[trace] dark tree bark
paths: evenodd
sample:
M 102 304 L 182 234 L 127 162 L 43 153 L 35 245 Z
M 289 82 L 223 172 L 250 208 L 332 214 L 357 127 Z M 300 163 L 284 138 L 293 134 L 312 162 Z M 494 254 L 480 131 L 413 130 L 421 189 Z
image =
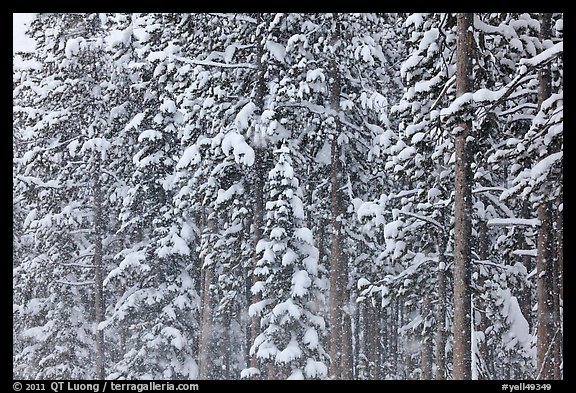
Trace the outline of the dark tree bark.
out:
M 340 378 L 340 359 L 342 347 L 342 314 L 341 294 L 343 290 L 341 283 L 342 256 L 341 239 L 340 203 L 340 170 L 338 148 L 336 138 L 332 142 L 331 185 L 331 223 L 333 231 L 331 241 L 330 270 L 329 314 L 330 329 L 329 344 L 330 364 L 329 373 L 331 377 L 336 379 Z
M 343 310 L 342 315 L 342 324 L 343 322 L 342 331 L 342 343 L 343 345 L 341 357 L 341 379 L 349 380 L 354 378 L 354 370 L 352 358 L 353 358 L 352 332 L 351 317 L 349 313 Z
M 95 280 L 95 319 L 96 331 L 95 335 L 96 367 L 96 379 L 101 380 L 105 379 L 105 358 L 104 337 L 103 330 L 99 329 L 99 324 L 104 321 L 104 311 L 105 307 L 104 303 L 103 284 L 103 251 L 102 242 L 104 232 L 103 201 L 102 190 L 100 180 L 100 173 L 97 173 L 94 186 L 95 228 L 95 249 L 94 258 Z
M 518 299 L 520 308 L 529 325 L 529 331 L 532 331 L 533 324 L 532 317 L 532 295 L 531 286 L 527 285 L 523 289 L 519 294 Z M 520 258 L 521 263 L 525 266 L 527 272 L 531 272 L 533 268 L 533 257 L 529 255 L 522 255 Z M 522 231 L 520 231 L 518 244 L 520 249 L 528 249 L 528 244 L 525 235 Z M 529 209 L 526 202 L 522 207 L 522 218 L 530 218 Z
M 542 203 L 538 209 L 538 217 L 541 223 L 539 227 L 537 249 L 537 299 L 538 303 L 537 322 L 537 379 L 548 380 L 554 378 L 553 353 L 554 320 L 553 315 L 553 278 L 551 244 L 551 230 L 550 203 Z
M 486 221 L 480 221 L 478 230 L 479 240 L 478 255 L 480 260 L 483 261 L 488 259 L 488 247 L 489 243 L 488 234 L 488 227 Z M 478 319 L 474 321 L 478 331 L 479 331 L 485 334 L 488 327 L 488 322 L 485 313 L 486 305 L 485 300 L 481 297 L 482 293 L 475 297 L 477 299 L 475 307 L 480 311 L 474 315 L 478 315 Z M 486 342 L 486 338 L 484 335 L 484 339 L 479 342 L 477 347 L 478 349 L 478 358 L 484 365 L 491 361 L 488 352 Z M 485 277 L 481 275 L 478 280 L 478 285 L 481 291 L 485 283 Z M 490 376 L 484 374 L 481 369 L 477 379 L 490 379 Z
M 420 379 L 424 380 L 428 380 L 432 379 L 432 355 L 433 351 L 432 342 L 432 338 L 426 335 L 422 340 L 421 345 L 421 375 Z M 422 317 L 425 321 L 431 311 L 431 300 L 430 295 L 426 293 L 423 300 L 422 307 Z
M 365 303 L 364 310 L 364 330 L 365 346 L 365 354 L 367 358 L 367 373 L 370 379 L 379 379 L 379 370 L 380 366 L 379 357 L 379 323 L 380 317 L 379 312 L 379 308 L 370 301 Z
M 470 164 L 471 160 L 470 147 L 467 140 L 471 129 L 471 122 L 467 120 L 460 123 L 458 132 L 455 139 L 455 208 L 454 283 L 454 335 L 453 358 L 453 379 L 466 380 L 471 378 L 471 300 L 470 277 L 471 249 L 470 245 L 471 233 L 471 210 L 472 204 L 471 185 L 472 177 Z M 472 83 L 473 17 L 473 13 L 460 13 L 457 17 L 457 44 L 456 93 L 457 97 L 472 91 Z
M 436 327 L 435 348 L 435 362 L 436 366 L 435 375 L 435 380 L 442 380 L 446 378 L 445 373 L 446 366 L 445 361 L 446 333 L 445 319 L 446 307 L 446 259 L 445 255 L 446 251 L 446 240 L 441 240 L 439 245 L 437 275 L 437 289 L 438 293 L 436 311 L 436 317 L 437 323 Z
M 537 213 L 541 224 L 538 230 L 537 249 L 537 299 L 538 303 L 537 322 L 537 379 L 547 380 L 555 378 L 554 351 L 555 330 L 554 317 L 554 274 L 552 222 L 552 202 L 546 201 L 538 206 Z M 551 75 L 549 65 L 544 65 L 539 72 L 538 107 L 539 109 L 543 102 L 551 96 Z M 552 14 L 543 12 L 540 16 L 540 37 L 541 41 L 551 38 L 551 22 Z
M 264 175 L 263 152 L 258 147 L 255 151 L 254 174 L 254 199 L 252 231 L 253 239 L 252 248 L 253 246 L 253 253 L 252 272 L 256 268 L 259 257 L 257 250 L 257 245 L 262 238 L 263 232 L 264 205 L 263 196 L 264 181 L 265 173 Z M 256 316 L 251 318 L 250 333 L 250 345 L 252 345 L 257 337 L 260 333 L 260 318 Z M 258 367 L 258 361 L 255 354 L 250 359 L 250 367 Z M 256 303 L 261 300 L 260 294 L 251 295 L 251 300 L 252 304 Z M 259 280 L 258 276 L 252 273 L 252 284 L 253 285 Z
M 331 184 L 331 221 L 332 231 L 331 244 L 330 267 L 329 318 L 330 325 L 329 348 L 330 361 L 329 374 L 333 379 L 350 379 L 352 374 L 351 331 L 349 315 L 344 315 L 343 307 L 348 302 L 346 288 L 348 273 L 347 265 L 343 252 L 343 237 L 341 200 L 342 170 L 340 159 L 341 150 L 337 140 L 341 130 L 341 126 L 338 116 L 334 116 L 335 128 L 332 133 L 331 150 L 330 180 Z M 329 68 L 329 91 L 330 109 L 338 114 L 340 107 L 341 81 L 336 52 L 333 56 Z M 340 39 L 339 23 L 335 14 L 331 43 L 336 48 Z
M 252 222 L 253 272 L 256 267 L 259 259 L 259 255 L 257 251 L 257 246 L 263 235 L 263 225 L 265 211 L 264 206 L 264 182 L 266 175 L 265 154 L 264 148 L 255 141 L 255 157 L 252 172 L 252 182 L 254 201 Z M 261 39 L 263 37 L 257 37 L 256 45 L 258 49 L 256 53 L 257 70 L 257 76 L 254 93 L 254 104 L 258 107 L 261 112 L 264 108 L 264 99 L 266 92 L 266 65 L 262 61 L 264 49 Z M 260 331 L 260 317 L 252 317 L 250 329 L 250 343 L 253 344 Z M 258 361 L 255 354 L 250 359 L 250 367 L 258 367 Z M 259 294 L 251 295 L 251 303 L 253 304 L 261 300 Z M 262 22 L 262 14 L 257 14 L 257 22 L 260 26 Z M 252 274 L 252 284 L 254 284 L 260 279 L 254 274 Z M 261 34 L 266 30 L 260 28 Z
M 562 379 L 561 365 L 563 357 L 563 340 L 562 317 L 562 305 L 563 299 L 562 295 L 563 291 L 563 241 L 563 212 L 559 210 L 561 199 L 557 203 L 555 208 L 556 216 L 554 234 L 555 232 L 554 283 L 554 319 L 555 333 L 556 337 L 554 341 L 554 378 L 558 380 Z
M 201 270 L 201 318 L 198 350 L 199 358 L 199 379 L 208 379 L 210 372 L 210 349 L 212 330 L 213 326 L 212 319 L 211 294 L 210 288 L 213 278 L 213 266 L 202 265 Z M 208 236 L 213 236 L 215 229 L 215 220 L 212 214 L 212 209 L 208 209 L 207 228 L 206 228 Z

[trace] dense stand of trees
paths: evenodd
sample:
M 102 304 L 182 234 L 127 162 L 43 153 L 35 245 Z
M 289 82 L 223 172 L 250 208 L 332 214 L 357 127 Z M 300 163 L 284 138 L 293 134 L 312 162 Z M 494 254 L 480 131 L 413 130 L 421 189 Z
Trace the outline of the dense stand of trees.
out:
M 44 379 L 559 379 L 563 378 L 563 15 L 554 13 L 402 14 L 66 14 L 36 14 L 28 32 L 38 43 L 34 52 L 15 54 L 13 72 L 13 202 L 14 378 Z

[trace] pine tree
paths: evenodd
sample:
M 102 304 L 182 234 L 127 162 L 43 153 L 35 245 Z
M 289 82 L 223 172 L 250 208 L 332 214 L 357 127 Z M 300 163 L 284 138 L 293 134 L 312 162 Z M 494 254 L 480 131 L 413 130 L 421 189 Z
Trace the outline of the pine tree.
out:
M 35 304 L 33 312 L 37 317 L 25 324 L 29 328 L 22 333 L 32 345 L 17 356 L 16 363 L 25 367 L 31 367 L 29 377 L 40 378 L 104 378 L 105 357 L 104 337 L 99 325 L 104 319 L 105 297 L 101 281 L 114 248 L 106 246 L 114 240 L 108 235 L 116 225 L 114 214 L 118 209 L 113 198 L 104 199 L 104 195 L 114 195 L 118 184 L 113 174 L 118 163 L 110 152 L 114 147 L 113 135 L 108 127 L 108 110 L 106 103 L 110 86 L 105 79 L 109 72 L 107 57 L 104 50 L 102 22 L 97 14 L 39 14 L 31 24 L 31 33 L 38 41 L 37 60 L 44 65 L 28 86 L 35 92 L 31 105 L 38 109 L 38 116 L 27 117 L 24 121 L 30 131 L 28 150 L 19 158 L 16 178 L 25 201 L 32 208 L 25 222 L 39 244 L 20 267 L 29 273 L 23 274 L 16 272 L 16 291 L 28 281 L 45 284 L 35 299 L 27 299 Z
M 255 271 L 259 279 L 252 287 L 252 292 L 260 294 L 262 300 L 250 306 L 250 314 L 259 316 L 262 331 L 255 341 L 250 353 L 255 353 L 261 364 L 259 373 L 266 373 L 269 379 L 285 379 L 322 378 L 327 376 L 326 355 L 322 347 L 322 338 L 325 328 L 325 322 L 318 312 L 318 305 L 313 303 L 317 297 L 316 292 L 323 287 L 318 268 L 318 251 L 314 245 L 311 231 L 303 225 L 305 220 L 302 193 L 298 179 L 295 175 L 289 148 L 285 144 L 275 152 L 276 164 L 269 174 L 266 223 L 264 234 L 265 240 L 260 241 L 258 247 L 261 258 Z M 248 369 L 244 374 L 258 372 L 253 369 Z

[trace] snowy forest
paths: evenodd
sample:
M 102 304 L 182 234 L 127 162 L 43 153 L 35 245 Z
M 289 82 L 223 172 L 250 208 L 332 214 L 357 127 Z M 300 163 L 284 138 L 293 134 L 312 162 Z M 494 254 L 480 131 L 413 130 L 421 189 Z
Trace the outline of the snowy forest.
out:
M 188 13 L 41 13 L 35 15 L 26 33 L 35 40 L 35 50 L 13 55 L 13 378 L 18 379 L 234 380 L 307 379 L 403 380 L 416 379 L 563 379 L 563 13 Z

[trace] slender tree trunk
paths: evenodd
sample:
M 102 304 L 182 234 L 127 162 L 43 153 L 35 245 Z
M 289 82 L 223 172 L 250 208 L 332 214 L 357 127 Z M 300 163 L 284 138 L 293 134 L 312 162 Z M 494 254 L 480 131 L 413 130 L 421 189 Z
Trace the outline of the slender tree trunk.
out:
M 346 291 L 347 267 L 343 253 L 343 247 L 341 213 L 341 197 L 342 171 L 340 159 L 340 147 L 337 140 L 341 130 L 339 119 L 335 116 L 335 128 L 332 132 L 330 177 L 331 185 L 331 223 L 332 229 L 330 271 L 329 316 L 330 325 L 329 348 L 330 361 L 329 374 L 333 379 L 346 378 L 350 376 L 348 367 L 351 363 L 351 356 L 349 352 L 351 336 L 349 316 L 343 316 L 343 307 L 346 301 Z M 336 57 L 338 53 L 334 52 L 329 71 L 329 90 L 330 108 L 337 113 L 340 107 L 341 80 Z M 331 44 L 336 47 L 340 38 L 339 26 L 336 15 L 334 32 L 331 38 Z
M 553 338 L 554 334 L 553 301 L 552 295 L 553 291 L 553 280 L 551 244 L 551 232 L 550 203 L 543 203 L 538 208 L 538 217 L 541 223 L 538 234 L 537 249 L 537 298 L 538 302 L 537 323 L 537 379 L 548 380 L 554 378 L 553 355 Z
M 360 359 L 361 354 L 363 354 L 367 357 L 368 348 L 367 339 L 367 333 L 364 329 L 364 325 L 366 317 L 366 302 L 364 302 L 364 307 L 362 307 L 362 304 L 358 304 L 358 311 L 354 314 L 353 325 L 354 326 L 353 333 L 353 359 Z M 369 374 L 369 366 L 367 360 L 365 371 L 368 376 Z M 358 379 L 358 375 L 354 375 L 354 379 Z
M 552 224 L 551 209 L 553 205 L 549 202 L 543 202 L 538 208 L 537 213 L 541 224 L 538 231 L 537 248 L 537 299 L 538 303 L 537 322 L 537 379 L 548 380 L 554 378 L 554 314 L 554 302 L 553 298 L 554 286 L 554 273 Z M 551 78 L 550 69 L 547 64 L 541 68 L 539 72 L 538 107 L 540 108 L 543 102 L 551 96 Z M 540 38 L 543 42 L 551 37 L 551 14 L 543 12 L 540 16 Z
M 562 305 L 563 299 L 562 295 L 563 263 L 563 212 L 560 210 L 561 198 L 556 205 L 556 219 L 555 225 L 556 225 L 554 233 L 556 234 L 555 243 L 555 250 L 554 289 L 554 319 L 556 339 L 555 340 L 555 379 L 559 380 L 562 379 L 562 371 L 560 366 L 563 360 L 563 340 L 562 317 Z
M 335 379 L 340 378 L 340 351 L 342 347 L 342 333 L 341 300 L 340 293 L 342 292 L 340 276 L 340 272 L 342 263 L 341 236 L 341 226 L 339 208 L 340 203 L 339 190 L 340 179 L 338 150 L 336 138 L 332 142 L 331 184 L 331 200 L 332 206 L 331 210 L 332 237 L 331 242 L 330 273 L 329 312 L 330 332 L 329 353 L 331 359 L 329 372 L 331 377 Z
M 379 308 L 369 301 L 365 303 L 364 333 L 365 337 L 366 349 L 365 353 L 367 357 L 368 364 L 367 365 L 367 373 L 370 379 L 379 379 L 379 369 L 380 365 L 379 358 L 379 329 L 380 321 Z
M 263 152 L 257 147 L 255 157 L 255 162 L 254 195 L 253 220 L 253 243 L 252 286 L 259 280 L 258 276 L 253 273 L 259 259 L 259 255 L 257 251 L 257 246 L 263 235 L 263 221 L 264 213 L 263 190 L 264 185 L 263 182 L 264 177 L 263 162 Z M 257 315 L 251 318 L 250 338 L 251 346 L 260 332 L 260 319 Z M 258 368 L 258 361 L 255 353 L 250 359 L 250 367 Z M 261 299 L 260 294 L 254 294 L 252 297 L 252 304 L 259 302 Z
M 352 356 L 353 352 L 352 343 L 352 332 L 351 315 L 347 312 L 343 310 L 342 317 L 342 321 L 343 325 L 342 328 L 343 332 L 342 337 L 342 343 L 343 345 L 341 357 L 341 379 L 349 380 L 354 378 L 353 362 Z
M 556 210 L 557 214 L 556 221 L 556 245 L 557 263 L 558 267 L 557 271 L 558 281 L 558 292 L 561 303 L 563 300 L 563 211 L 560 210 L 560 204 L 562 204 L 562 199 L 560 198 L 557 204 Z
M 253 166 L 253 178 L 252 180 L 254 200 L 252 225 L 253 225 L 252 239 L 253 255 L 253 273 L 260 256 L 257 251 L 257 246 L 263 236 L 264 204 L 264 181 L 266 174 L 266 166 L 264 161 L 265 155 L 264 149 L 258 135 L 255 135 L 254 146 L 255 144 L 255 158 Z M 264 111 L 264 99 L 266 92 L 266 64 L 262 63 L 262 59 L 264 52 L 264 47 L 261 41 L 262 36 L 258 36 L 255 43 L 257 47 L 256 58 L 258 72 L 254 94 L 254 103 L 260 111 Z M 260 332 L 260 318 L 256 316 L 251 318 L 250 336 L 252 345 Z M 250 366 L 255 368 L 258 367 L 258 361 L 255 354 L 250 359 Z M 261 299 L 259 294 L 252 295 L 252 304 L 259 302 Z M 256 275 L 252 273 L 252 284 L 255 284 L 260 279 Z M 257 14 L 257 22 L 259 26 L 262 22 L 262 14 Z M 266 29 L 260 29 L 262 35 Z
M 560 322 L 560 307 L 559 286 L 558 265 L 557 254 L 555 251 L 556 247 L 552 247 L 554 249 L 552 265 L 552 283 L 553 289 L 552 291 L 553 305 L 553 371 L 554 379 L 557 380 L 561 379 L 560 365 L 561 363 L 561 347 L 560 343 L 562 338 Z M 551 239 L 554 245 L 556 245 L 554 241 L 556 239 Z
M 199 343 L 199 379 L 208 379 L 210 372 L 210 348 L 212 329 L 212 319 L 211 296 L 210 286 L 213 279 L 213 265 L 207 265 L 205 262 L 201 268 L 201 321 Z M 214 220 L 212 209 L 209 209 L 207 223 L 207 234 L 210 238 L 214 235 L 215 227 L 215 218 Z
M 231 327 L 231 322 L 232 304 L 228 309 L 224 311 L 223 316 L 223 322 L 224 330 L 223 334 L 224 350 L 224 363 L 223 378 L 226 380 L 230 379 L 231 362 L 231 358 L 233 355 L 232 350 Z
M 474 314 L 479 316 L 475 321 L 478 329 L 484 336 L 477 344 L 478 355 L 477 358 L 480 362 L 480 365 L 477 365 L 478 371 L 478 379 L 489 379 L 490 375 L 485 375 L 485 369 L 484 365 L 489 361 L 485 334 L 488 327 L 488 322 L 485 313 L 486 305 L 484 300 L 481 296 L 484 292 L 483 288 L 485 283 L 485 276 L 480 274 L 478 281 L 478 285 L 480 289 L 481 293 L 474 298 L 477 299 L 476 308 L 480 311 Z M 479 240 L 478 257 L 483 261 L 488 259 L 488 246 L 489 242 L 488 235 L 488 227 L 486 221 L 480 221 L 478 230 Z
M 421 348 L 421 374 L 420 379 L 425 380 L 432 380 L 432 355 L 433 349 L 432 344 L 432 340 L 430 336 L 426 335 L 427 336 L 422 337 Z M 429 294 L 425 292 L 422 307 L 422 317 L 425 321 L 427 319 L 431 311 L 431 299 Z
M 453 379 L 466 380 L 471 378 L 471 301 L 470 278 L 471 249 L 470 245 L 471 233 L 471 219 L 472 205 L 471 184 L 472 178 L 470 165 L 471 161 L 470 147 L 467 140 L 471 129 L 471 121 L 460 122 L 458 134 L 455 139 L 455 153 L 456 158 L 455 171 L 455 215 L 454 278 L 454 335 L 453 358 Z M 473 13 L 460 13 L 457 17 L 457 27 L 458 33 L 457 46 L 456 97 L 472 91 L 472 71 Z
M 398 380 L 399 352 L 398 339 L 399 305 L 399 301 L 397 298 L 392 305 L 391 313 L 390 330 L 390 341 L 391 364 L 391 370 L 393 373 L 393 378 Z
M 435 364 L 436 362 L 435 379 L 438 380 L 445 380 L 445 355 L 446 339 L 445 314 L 446 306 L 445 302 L 446 296 L 446 270 L 445 253 L 446 247 L 444 240 L 439 246 L 439 252 L 437 274 L 437 285 L 438 289 L 437 312 L 436 341 Z
M 521 311 L 528 323 L 529 331 L 532 332 L 533 323 L 532 318 L 532 289 L 530 285 L 525 285 L 518 297 L 519 304 Z M 525 267 L 529 274 L 533 268 L 532 256 L 528 255 L 521 255 L 521 262 Z M 519 234 L 520 238 L 518 243 L 520 249 L 528 249 L 528 244 L 524 233 L 520 232 Z M 524 203 L 522 207 L 522 218 L 530 218 L 528 211 L 527 203 Z
M 104 221 L 102 205 L 103 201 L 102 191 L 99 177 L 101 173 L 97 173 L 94 187 L 95 221 L 95 251 L 94 258 L 95 280 L 95 319 L 96 331 L 95 335 L 96 357 L 96 379 L 101 380 L 105 379 L 105 368 L 104 337 L 103 330 L 99 329 L 99 324 L 104 321 L 104 310 L 103 279 L 103 253 L 102 240 L 104 228 Z

